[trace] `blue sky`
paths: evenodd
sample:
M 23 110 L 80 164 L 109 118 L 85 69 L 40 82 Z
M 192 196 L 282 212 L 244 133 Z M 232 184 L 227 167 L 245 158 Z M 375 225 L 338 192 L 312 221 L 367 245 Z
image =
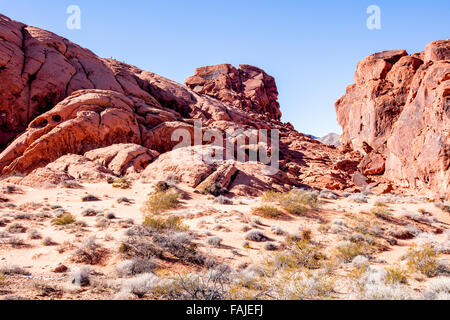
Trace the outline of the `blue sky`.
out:
M 450 38 L 450 0 L 431 1 L 399 0 L 392 1 L 370 0 L 315 1 L 273 0 L 208 0 L 136 1 L 32 0 L 0 0 L 0 12 L 16 20 L 52 31 L 90 49 L 101 57 L 115 58 L 183 83 L 185 78 L 193 74 L 195 67 L 224 63 L 257 65 L 276 78 L 284 121 L 289 121 L 301 132 L 322 136 L 331 131 L 340 132 L 334 109 L 334 103 L 345 91 L 345 87 L 353 82 L 353 76 L 357 62 L 372 53 L 383 50 L 404 48 L 410 53 L 422 51 L 425 45 L 434 40 Z M 82 13 L 81 30 L 70 30 L 66 28 L 67 7 L 73 4 L 80 6 Z M 367 15 L 366 10 L 369 5 L 378 5 L 381 9 L 382 30 L 369 30 L 366 26 Z

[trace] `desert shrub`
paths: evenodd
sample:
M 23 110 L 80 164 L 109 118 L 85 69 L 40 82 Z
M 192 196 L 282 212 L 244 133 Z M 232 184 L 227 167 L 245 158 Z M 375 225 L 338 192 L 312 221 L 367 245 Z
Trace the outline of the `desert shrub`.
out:
M 252 209 L 252 213 L 259 216 L 266 218 L 276 218 L 282 215 L 283 213 L 277 208 L 273 206 L 267 205 L 262 205 L 264 206 L 257 207 Z
M 355 193 L 357 194 L 353 194 L 348 197 L 349 200 L 358 203 L 368 203 L 368 199 L 367 196 L 361 193 Z
M 25 233 L 27 229 L 26 227 L 19 223 L 14 223 L 7 226 L 6 231 L 10 233 Z
M 213 200 L 214 203 L 218 203 L 224 205 L 232 205 L 233 203 L 234 202 L 230 199 L 222 195 L 221 195 L 217 197 Z
M 197 250 L 197 246 L 192 242 L 192 238 L 183 232 L 173 232 L 173 230 L 165 229 L 166 230 L 137 227 L 136 228 L 130 229 L 129 236 L 121 245 L 119 249 L 120 253 L 128 258 L 137 258 L 148 259 L 153 257 L 157 257 L 161 259 L 173 259 L 173 257 L 177 258 L 183 263 L 187 263 L 201 265 L 205 263 L 205 258 Z
M 386 275 L 385 273 L 385 280 L 386 284 L 390 285 L 399 284 L 406 284 L 407 282 L 408 276 L 408 272 L 404 269 L 399 266 L 395 265 L 385 268 Z
M 320 192 L 319 196 L 322 198 L 329 199 L 334 199 L 332 200 L 338 199 L 338 194 L 328 189 L 324 189 Z
M 145 214 L 159 214 L 169 210 L 177 208 L 180 202 L 179 200 L 182 195 L 178 190 L 172 189 L 167 190 L 169 191 L 161 191 L 150 194 L 145 204 L 143 209 Z
M 298 215 L 302 214 L 310 209 L 317 210 L 320 206 L 320 201 L 317 193 L 303 190 L 296 189 L 290 191 L 286 193 L 277 193 L 272 191 L 266 192 L 263 196 L 263 201 L 270 202 L 276 202 L 286 211 L 291 214 Z
M 281 195 L 282 194 L 275 191 L 271 190 L 268 191 L 264 192 L 264 193 L 262 196 L 262 201 L 265 202 L 278 202 L 279 199 Z
M 132 184 L 130 180 L 126 177 L 121 177 L 113 182 L 112 185 L 113 188 L 125 189 L 129 189 L 130 188 Z
M 17 248 L 21 247 L 25 245 L 25 243 L 23 239 L 17 236 L 13 236 L 8 239 L 7 243 L 11 245 L 12 247 Z
M 174 283 L 179 289 L 179 298 L 190 300 L 225 300 L 227 293 L 226 287 L 230 282 L 230 276 L 229 269 L 224 267 L 219 267 L 219 268 L 211 270 L 204 274 L 189 274 L 181 277 Z
M 85 266 L 80 268 L 74 273 L 74 274 L 70 276 L 69 281 L 69 283 L 82 287 L 90 285 L 91 268 Z
M 16 275 L 23 275 L 28 276 L 31 274 L 23 268 L 16 265 L 3 265 L 5 266 L 0 266 L 0 274 L 3 275 L 9 275 L 7 276 Z
M 375 205 L 370 211 L 370 213 L 381 219 L 386 220 L 388 220 L 389 219 L 391 214 L 389 208 L 386 206 L 379 205 Z
M 44 237 L 42 241 L 42 244 L 45 246 L 50 246 L 54 244 L 54 242 L 51 237 Z
M 110 224 L 110 220 L 102 216 L 99 216 L 97 219 L 96 223 L 96 227 L 103 229 L 106 229 Z
M 364 250 L 362 249 L 360 244 L 354 242 L 348 241 L 342 241 L 337 244 L 335 248 L 336 256 L 337 258 L 342 260 L 347 263 L 351 262 L 354 258 L 360 255 L 364 255 Z
M 274 251 L 278 250 L 278 248 L 274 243 L 270 242 L 269 242 L 267 243 L 266 243 L 264 247 L 266 249 L 264 250 L 270 251 Z
M 140 298 L 157 287 L 159 283 L 159 278 L 155 275 L 151 273 L 146 273 L 138 275 L 134 278 L 128 279 L 123 283 L 122 287 L 122 291 L 131 293 L 136 295 Z
M 68 213 L 65 213 L 60 216 L 54 219 L 53 222 L 54 225 L 61 225 L 59 226 L 69 225 L 75 223 L 76 219 L 72 214 Z
M 75 251 L 72 256 L 72 260 L 77 263 L 82 263 L 91 265 L 95 265 L 101 262 L 105 257 L 107 253 L 107 250 L 97 243 L 95 237 L 90 237 L 83 241 L 81 245 Z
M 440 294 L 444 293 L 446 294 L 450 294 L 450 277 L 447 277 L 441 276 L 430 280 L 427 285 L 427 290 L 432 293 L 435 294 Z
M 271 294 L 273 294 L 276 299 L 283 300 L 295 300 L 318 299 L 325 299 L 329 297 L 334 290 L 334 279 L 320 275 L 310 275 L 298 273 L 283 272 L 275 277 Z
M 368 266 L 364 266 L 352 271 L 348 276 L 349 282 L 350 299 L 369 300 L 408 300 L 412 298 L 414 294 L 413 290 L 409 289 L 408 287 L 397 282 L 393 283 L 386 278 L 387 274 L 385 270 L 381 270 Z
M 35 240 L 40 239 L 42 238 L 41 234 L 35 229 L 31 229 L 27 231 L 29 239 Z
M 218 248 L 220 247 L 223 240 L 223 239 L 217 236 L 212 236 L 207 238 L 207 243 L 212 246 Z
M 83 215 L 81 216 L 88 217 L 95 217 L 98 213 L 102 213 L 100 211 L 90 208 L 83 210 L 81 214 Z
M 82 197 L 82 202 L 93 202 L 100 201 L 100 200 L 97 196 L 89 194 Z
M 285 234 L 285 231 L 280 228 L 281 227 L 276 226 L 272 226 L 271 229 L 274 234 L 277 235 L 281 236 Z
M 353 258 L 352 263 L 353 266 L 358 269 L 360 268 L 367 267 L 369 265 L 369 261 L 367 257 L 363 256 L 355 256 L 357 257 Z
M 122 204 L 131 204 L 132 202 L 129 198 L 125 197 L 120 197 L 117 199 L 117 203 Z
M 267 238 L 262 231 L 254 229 L 255 230 L 249 230 L 251 231 L 247 232 L 246 237 L 245 235 L 246 240 L 258 242 L 262 242 L 267 240 Z
M 153 272 L 156 267 L 157 267 L 157 263 L 152 259 L 144 258 L 146 259 L 134 258 L 136 259 L 126 260 L 121 262 L 116 265 L 116 270 L 119 277 L 124 277 L 133 276 L 138 274 L 147 273 Z
M 162 217 L 152 216 L 147 215 L 144 220 L 143 225 L 145 227 L 156 230 L 161 230 L 184 231 L 188 230 L 188 227 L 183 224 L 182 219 L 181 217 L 174 216 L 170 216 L 166 218 Z
M 334 219 L 331 223 L 332 225 L 336 225 L 344 227 L 347 227 L 347 225 L 344 219 Z
M 409 249 L 406 257 L 407 264 L 412 271 L 417 271 L 429 277 L 433 277 L 437 275 L 439 269 L 438 257 L 438 253 L 436 249 L 431 244 L 427 243 L 420 247 L 414 247 Z
M 207 185 L 202 191 L 202 193 L 207 194 L 209 194 L 213 196 L 218 197 L 227 193 L 227 190 L 223 188 L 218 184 L 216 183 L 212 183 L 214 184 Z
M 305 240 L 299 240 L 295 241 L 291 241 L 287 244 L 289 245 L 287 249 L 275 255 L 273 262 L 270 263 L 277 269 L 297 269 L 299 268 L 316 269 L 320 268 L 321 264 L 325 260 L 325 256 L 320 252 L 320 248 L 316 246 Z

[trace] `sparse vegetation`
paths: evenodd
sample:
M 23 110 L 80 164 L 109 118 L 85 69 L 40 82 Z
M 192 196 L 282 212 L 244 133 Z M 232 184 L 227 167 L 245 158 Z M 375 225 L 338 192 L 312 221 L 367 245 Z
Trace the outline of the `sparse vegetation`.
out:
M 143 210 L 145 214 L 159 214 L 169 210 L 177 208 L 179 205 L 182 194 L 181 192 L 172 188 L 166 191 L 160 191 L 150 194 L 144 206 Z
M 351 262 L 355 257 L 362 255 L 365 253 L 360 244 L 354 242 L 348 241 L 341 241 L 336 245 L 335 249 L 337 258 L 342 260 L 347 263 Z
M 438 266 L 439 266 L 437 258 L 438 254 L 437 250 L 431 244 L 427 243 L 422 246 L 410 248 L 407 253 L 405 259 L 406 257 L 407 264 L 412 271 L 417 271 L 429 277 L 435 277 L 438 273 Z
M 106 257 L 107 251 L 101 245 L 97 243 L 95 237 L 91 237 L 86 239 L 72 255 L 72 260 L 77 263 L 89 264 L 90 265 L 95 265 L 99 263 Z
M 275 206 L 267 205 L 262 205 L 264 206 L 257 207 L 252 209 L 252 213 L 259 216 L 272 219 L 280 217 L 280 216 L 284 214 L 277 208 Z
M 374 207 L 370 210 L 370 213 L 381 219 L 386 220 L 388 220 L 389 219 L 391 214 L 388 206 L 381 202 L 377 202 Z
M 54 219 L 53 222 L 54 225 L 64 226 L 72 224 L 76 222 L 76 218 L 71 214 L 69 213 L 65 213 L 60 216 Z
M 212 236 L 207 238 L 207 243 L 213 247 L 218 248 L 220 247 L 223 240 L 223 239 L 217 236 Z
M 320 203 L 318 192 L 311 192 L 303 190 L 295 189 L 285 193 L 278 193 L 271 191 L 265 193 L 262 198 L 264 202 L 272 202 L 277 203 L 286 211 L 291 214 L 296 215 L 300 215 L 304 213 L 309 210 L 316 210 L 320 208 L 321 202 Z
M 113 182 L 112 185 L 113 188 L 125 189 L 129 189 L 131 187 L 132 183 L 129 178 L 125 177 L 121 177 Z
M 27 229 L 26 227 L 19 223 L 14 223 L 7 226 L 6 231 L 10 233 L 16 233 L 14 234 L 21 233 L 25 233 Z
M 390 285 L 399 284 L 406 284 L 407 282 L 408 276 L 408 272 L 404 269 L 397 265 L 395 265 L 385 268 L 386 275 L 385 276 L 385 280 L 386 284 Z
M 258 230 L 254 229 L 256 230 L 251 230 L 246 234 L 245 238 L 250 241 L 261 242 L 266 241 L 267 239 L 267 238 L 262 231 Z
M 162 217 L 155 216 L 151 216 L 147 215 L 143 223 L 143 226 L 154 230 L 164 231 L 162 230 L 181 231 L 187 231 L 188 227 L 184 225 L 181 218 L 176 216 Z

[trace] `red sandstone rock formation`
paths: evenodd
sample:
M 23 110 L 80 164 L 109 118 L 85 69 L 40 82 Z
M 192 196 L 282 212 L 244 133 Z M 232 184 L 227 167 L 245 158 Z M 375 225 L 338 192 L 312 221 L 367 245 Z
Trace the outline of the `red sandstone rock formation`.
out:
M 50 32 L 22 24 L 0 16 L 0 103 L 0 176 L 29 175 L 24 178 L 16 177 L 22 183 L 29 185 L 42 184 L 47 176 L 50 183 L 57 184 L 68 179 L 98 178 L 110 175 L 141 175 L 146 178 L 152 169 L 144 170 L 149 164 L 161 174 L 174 170 L 174 164 L 183 173 L 181 180 L 193 186 L 214 180 L 236 194 L 257 194 L 269 188 L 284 190 L 288 185 L 353 190 L 352 172 L 334 164 L 342 160 L 359 161 L 358 153 L 341 153 L 335 148 L 324 145 L 295 131 L 292 125 L 280 122 L 281 113 L 274 79 L 259 68 L 246 65 L 237 68 L 227 65 L 198 68 L 195 75 L 187 80 L 187 87 L 157 75 L 114 60 L 104 59 Z M 179 128 L 193 134 L 195 120 L 202 120 L 203 129 L 214 128 L 222 134 L 225 142 L 233 142 L 242 136 L 242 131 L 250 132 L 263 129 L 280 131 L 280 171 L 268 176 L 261 175 L 262 163 L 240 163 L 233 158 L 231 167 L 222 162 L 206 169 L 189 162 L 171 164 L 166 158 L 181 151 L 170 151 L 178 142 L 171 139 L 172 133 Z M 261 148 L 271 151 L 271 142 L 251 144 L 248 140 L 242 151 L 246 154 Z M 235 133 L 235 137 L 227 138 L 225 132 Z M 213 141 L 200 141 L 200 144 L 209 144 Z M 88 171 L 80 169 L 84 165 Z
M 361 152 L 365 157 L 359 167 L 365 175 L 377 175 L 384 174 L 384 177 L 398 185 L 423 191 L 430 191 L 438 195 L 450 198 L 450 40 L 432 42 L 427 45 L 424 52 L 409 55 L 403 50 L 388 51 L 372 55 L 360 62 L 355 75 L 355 84 L 348 87 L 344 96 L 337 101 L 335 105 L 339 122 L 343 129 L 341 143 Z
M 204 94 L 214 97 L 230 105 L 233 105 L 246 110 L 251 110 L 260 113 L 266 113 L 272 118 L 279 121 L 281 117 L 280 106 L 277 100 L 278 94 L 275 79 L 267 74 L 262 70 L 256 67 L 248 65 L 240 65 L 238 69 L 228 64 L 223 65 L 209 66 L 196 69 L 194 76 L 190 77 L 185 81 L 186 85 L 197 93 Z

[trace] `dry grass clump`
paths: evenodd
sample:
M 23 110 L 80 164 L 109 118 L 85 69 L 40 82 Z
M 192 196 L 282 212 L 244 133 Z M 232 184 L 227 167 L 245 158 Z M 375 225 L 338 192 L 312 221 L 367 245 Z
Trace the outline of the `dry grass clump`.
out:
M 36 240 L 41 239 L 42 237 L 42 236 L 39 232 L 39 231 L 35 229 L 31 229 L 27 231 L 29 239 Z
M 407 270 L 406 270 L 401 267 L 397 265 L 394 265 L 389 267 L 385 268 L 385 272 L 386 272 L 385 276 L 385 280 L 386 284 L 394 285 L 395 284 L 407 284 L 408 274 Z
M 345 262 L 346 263 L 352 262 L 353 259 L 358 256 L 365 255 L 366 251 L 361 244 L 362 243 L 357 243 L 346 240 L 338 243 L 335 248 L 335 254 L 337 258 Z
M 385 220 L 389 220 L 391 214 L 388 206 L 385 204 L 381 202 L 377 202 L 374 207 L 370 210 L 370 213 L 381 219 Z
M 262 231 L 255 229 L 253 230 L 248 231 L 245 237 L 247 240 L 252 241 L 259 242 L 263 242 L 267 240 L 268 239 L 264 234 Z
M 405 257 L 407 262 L 408 267 L 413 271 L 420 272 L 428 277 L 432 277 L 436 276 L 439 272 L 439 263 L 437 259 L 439 254 L 432 244 L 427 243 L 419 247 L 410 248 L 408 252 Z
M 76 218 L 71 214 L 69 213 L 65 213 L 55 219 L 51 222 L 55 225 L 63 226 L 72 224 L 76 222 Z
M 266 218 L 272 219 L 277 218 L 283 215 L 283 214 L 284 213 L 274 206 L 266 205 L 262 205 L 264 206 L 257 207 L 252 209 L 252 214 L 253 214 Z
M 147 215 L 144 220 L 143 226 L 155 230 L 164 231 L 162 230 L 183 231 L 187 231 L 188 227 L 183 224 L 182 218 L 175 216 L 163 217 L 153 216 Z
M 128 231 L 128 237 L 120 246 L 119 251 L 125 258 L 132 259 L 136 258 L 147 259 L 155 257 L 160 259 L 173 261 L 175 259 L 183 263 L 203 265 L 206 259 L 198 252 L 196 244 L 192 242 L 192 236 L 185 232 L 178 232 L 173 229 L 153 229 L 146 227 L 134 227 Z
M 262 198 L 264 202 L 273 202 L 277 203 L 285 210 L 289 213 L 296 215 L 300 215 L 304 213 L 309 210 L 316 210 L 320 208 L 321 203 L 317 192 L 311 192 L 303 190 L 296 189 L 285 193 L 278 193 L 273 191 L 269 191 L 264 194 Z
M 132 184 L 129 178 L 125 177 L 121 177 L 113 182 L 112 185 L 113 188 L 125 189 L 129 189 L 130 188 Z
M 180 202 L 180 198 L 182 197 L 182 192 L 174 188 L 170 188 L 169 190 L 163 191 L 158 191 L 150 194 L 144 206 L 143 210 L 145 214 L 159 214 L 169 210 L 174 209 L 178 207 Z
M 7 226 L 6 231 L 10 233 L 25 233 L 27 229 L 26 227 L 19 223 L 14 223 Z
M 72 255 L 72 260 L 77 263 L 81 263 L 85 264 L 94 265 L 101 263 L 107 255 L 107 250 L 97 243 L 95 237 L 91 237 L 86 239 Z
M 276 300 L 288 300 L 329 299 L 334 291 L 335 278 L 318 274 L 308 274 L 298 273 L 282 272 L 276 276 L 273 282 L 271 294 Z
M 207 243 L 211 246 L 216 248 L 220 248 L 221 244 L 223 240 L 223 239 L 217 236 L 212 236 L 207 238 Z
M 295 241 L 289 241 L 288 246 L 285 250 L 275 255 L 273 262 L 269 263 L 269 264 L 274 266 L 277 269 L 291 269 L 295 270 L 300 268 L 313 269 L 319 269 L 326 258 L 325 255 L 320 252 L 320 247 L 306 240 L 299 240 Z
M 9 276 L 14 275 L 23 275 L 28 276 L 31 274 L 23 268 L 16 265 L 3 265 L 5 266 L 0 266 L 0 275 L 5 275 Z
M 157 265 L 154 259 L 148 259 L 134 258 L 136 259 L 126 260 L 121 262 L 116 265 L 116 270 L 119 277 L 124 277 L 133 276 L 138 274 L 147 273 L 153 272 Z

